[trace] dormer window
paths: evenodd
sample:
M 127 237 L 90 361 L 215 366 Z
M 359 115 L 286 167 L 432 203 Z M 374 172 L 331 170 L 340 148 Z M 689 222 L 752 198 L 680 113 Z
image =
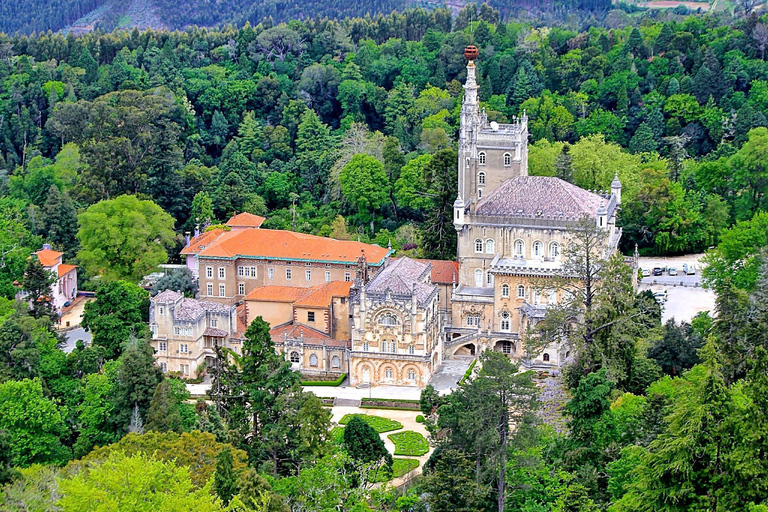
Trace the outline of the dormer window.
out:
M 478 161 L 479 165 L 486 165 L 486 153 L 484 152 L 480 152 L 478 155 Z
M 483 172 L 479 172 L 478 175 L 478 184 L 482 186 L 484 186 L 486 183 L 486 174 Z
M 505 153 L 503 157 L 504 165 L 506 167 L 512 166 L 511 165 L 512 157 L 510 153 Z

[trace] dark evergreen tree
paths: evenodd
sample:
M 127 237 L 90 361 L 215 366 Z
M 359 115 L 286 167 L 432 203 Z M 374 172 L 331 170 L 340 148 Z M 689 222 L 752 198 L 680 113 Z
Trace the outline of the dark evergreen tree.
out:
M 133 337 L 127 341 L 122 355 L 120 356 L 114 393 L 115 419 L 116 423 L 127 430 L 132 415 L 137 414 L 141 420 L 145 418 L 157 386 L 163 379 L 162 370 L 155 364 L 153 348 L 143 340 Z
M 216 470 L 214 476 L 213 488 L 216 494 L 222 501 L 227 506 L 231 500 L 238 492 L 238 479 L 234 469 L 234 463 L 231 450 L 227 444 L 220 452 L 217 457 Z
M 166 432 L 171 431 L 179 433 L 183 431 L 182 419 L 179 409 L 180 404 L 175 401 L 172 395 L 168 380 L 164 379 L 156 387 L 151 400 L 145 423 L 145 430 L 149 431 Z
M 26 298 L 29 302 L 29 314 L 35 318 L 41 318 L 45 317 L 53 319 L 57 316 L 52 300 L 51 287 L 56 279 L 52 273 L 44 268 L 37 255 L 33 255 L 29 258 L 22 283 L 23 290 L 28 294 Z
M 77 213 L 73 202 L 66 192 L 60 192 L 57 186 L 53 185 L 49 189 L 46 200 L 42 208 L 42 234 L 45 240 L 52 244 L 52 246 L 64 252 L 63 260 L 67 261 L 75 257 L 79 244 L 76 236 L 78 227 Z

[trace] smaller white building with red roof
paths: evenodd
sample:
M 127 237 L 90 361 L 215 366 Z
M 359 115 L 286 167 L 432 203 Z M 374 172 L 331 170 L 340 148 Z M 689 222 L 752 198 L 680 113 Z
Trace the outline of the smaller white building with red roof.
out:
M 65 264 L 61 261 L 64 253 L 52 250 L 50 244 L 44 244 L 42 249 L 35 253 L 43 267 L 55 277 L 55 280 L 51 286 L 51 293 L 52 303 L 57 313 L 61 313 L 62 309 L 76 298 L 78 292 L 77 283 L 77 266 L 69 264 Z

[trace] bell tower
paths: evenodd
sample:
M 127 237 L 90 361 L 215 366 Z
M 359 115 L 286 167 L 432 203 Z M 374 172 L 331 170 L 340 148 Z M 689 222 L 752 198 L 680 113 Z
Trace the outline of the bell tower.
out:
M 474 62 L 478 55 L 478 49 L 474 46 L 469 46 L 464 50 L 464 55 L 468 62 L 467 67 L 467 78 L 463 87 L 465 91 L 460 118 L 458 175 L 458 194 L 465 206 L 469 205 L 476 201 L 477 148 L 476 144 L 478 131 L 481 126 L 478 92 L 479 88 L 476 77 L 476 68 Z

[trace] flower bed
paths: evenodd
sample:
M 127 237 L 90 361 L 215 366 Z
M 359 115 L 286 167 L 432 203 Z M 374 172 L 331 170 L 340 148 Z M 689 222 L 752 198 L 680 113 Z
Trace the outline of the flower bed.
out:
M 381 399 L 363 398 L 361 401 L 361 408 L 373 408 L 399 410 L 408 410 L 419 411 L 420 409 L 419 401 L 415 400 L 395 399 Z
M 429 450 L 429 444 L 425 437 L 421 434 L 413 431 L 406 431 L 388 435 L 389 439 L 394 443 L 395 447 L 394 455 L 420 456 L 426 454 Z
M 333 386 L 333 387 L 341 385 L 346 378 L 347 374 L 343 374 L 335 380 L 305 380 L 301 381 L 301 386 Z
M 402 429 L 403 425 L 397 421 L 378 416 L 358 414 L 346 414 L 338 423 L 345 426 L 354 416 L 357 416 L 370 425 L 376 432 L 381 433 Z

